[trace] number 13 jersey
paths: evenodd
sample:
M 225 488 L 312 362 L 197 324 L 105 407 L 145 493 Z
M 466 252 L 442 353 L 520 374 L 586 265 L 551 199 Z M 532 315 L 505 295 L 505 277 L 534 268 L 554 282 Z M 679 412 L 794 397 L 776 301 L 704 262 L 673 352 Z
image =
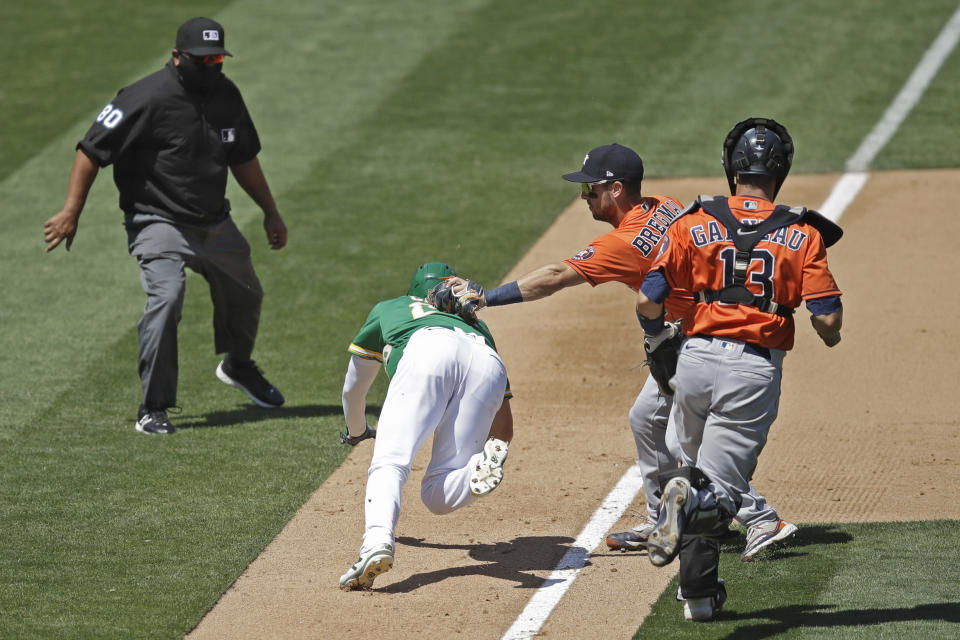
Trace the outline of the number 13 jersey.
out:
M 828 267 L 825 245 L 819 231 L 809 224 L 801 222 L 773 230 L 754 247 L 747 273 L 745 285 L 754 294 L 770 297 L 781 306 L 797 308 L 802 302 L 841 295 L 840 291 Z M 670 287 L 689 291 L 718 290 L 732 283 L 736 250 L 725 226 L 701 208 L 681 216 L 670 226 L 659 256 L 653 266 L 653 270 L 662 270 Z M 704 334 L 741 340 L 763 347 L 790 350 L 794 342 L 794 318 L 767 313 L 749 305 L 699 302 L 695 306 L 692 325 L 684 324 L 687 335 Z M 736 196 L 727 198 L 729 209 L 738 221 L 761 221 L 773 212 L 774 204 L 762 198 Z

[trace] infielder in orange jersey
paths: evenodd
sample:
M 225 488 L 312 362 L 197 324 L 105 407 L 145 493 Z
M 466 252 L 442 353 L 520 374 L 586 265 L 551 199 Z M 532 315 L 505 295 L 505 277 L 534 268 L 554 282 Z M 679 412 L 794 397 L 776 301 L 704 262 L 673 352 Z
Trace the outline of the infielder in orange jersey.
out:
M 515 281 L 486 292 L 481 298 L 480 305 L 493 306 L 540 299 L 567 287 L 588 283 L 593 286 L 608 282 L 620 282 L 638 291 L 656 256 L 667 229 L 684 208 L 676 199 L 660 195 L 642 196 L 641 187 L 644 170 L 642 159 L 634 150 L 618 144 L 609 144 L 592 149 L 585 158 L 581 170 L 562 176 L 566 180 L 581 184 L 581 195 L 594 219 L 610 224 L 614 229 L 597 238 L 572 258 L 540 267 Z M 677 461 L 669 452 L 665 442 L 666 426 L 672 403 L 670 396 L 662 394 L 653 378 L 648 377 L 629 414 L 629 423 L 634 436 L 640 469 L 643 476 L 648 516 L 629 531 L 610 534 L 605 541 L 611 549 L 644 550 L 649 533 L 653 530 L 659 506 L 659 474 L 677 468 Z M 790 535 L 797 530 L 794 525 L 780 519 L 776 511 L 751 488 L 736 519 L 748 529 L 748 539 L 754 541 L 744 550 L 743 559 L 748 560 L 763 547 Z M 691 316 L 692 296 L 676 289 L 665 301 L 667 319 L 672 321 Z
M 737 123 L 724 142 L 723 161 L 733 197 L 700 197 L 670 228 L 658 258 L 641 287 L 636 311 L 649 341 L 656 343 L 665 332 L 664 301 L 672 289 L 691 291 L 697 300 L 693 316 L 682 328 L 686 334 L 671 383 L 675 391 L 667 438 L 676 444 L 683 467 L 660 477 L 664 494 L 657 524 L 647 543 L 652 564 L 662 567 L 680 554 L 680 586 L 687 620 L 711 620 L 726 598 L 725 586 L 718 576 L 719 546 L 716 536 L 727 528 L 731 516 L 737 513 L 778 410 L 783 358 L 794 342 L 794 310 L 805 302 L 814 328 L 828 348 L 839 343 L 842 320 L 841 293 L 827 265 L 826 248 L 839 240 L 843 231 L 815 211 L 772 204 L 792 164 L 793 143 L 785 128 L 771 119 L 753 118 Z

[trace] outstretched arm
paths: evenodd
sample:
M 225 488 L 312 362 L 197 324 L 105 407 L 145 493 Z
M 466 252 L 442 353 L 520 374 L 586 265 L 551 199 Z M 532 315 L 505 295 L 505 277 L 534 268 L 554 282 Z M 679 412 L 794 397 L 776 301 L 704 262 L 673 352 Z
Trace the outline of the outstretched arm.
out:
M 47 244 L 46 253 L 51 251 L 66 239 L 65 249 L 69 251 L 78 226 L 78 220 L 83 208 L 90 189 L 99 171 L 99 166 L 82 151 L 78 149 L 76 153 L 69 180 L 67 193 L 64 208 L 44 223 L 44 239 Z
M 481 297 L 481 306 L 495 306 L 537 300 L 548 296 L 564 288 L 581 284 L 586 280 L 566 264 L 561 262 L 546 265 L 537 269 L 514 281 L 484 292 Z M 451 278 L 455 292 L 460 293 L 467 282 L 461 278 Z
M 276 250 L 283 248 L 287 242 L 287 229 L 279 212 L 265 177 L 263 173 L 258 159 L 255 157 L 245 163 L 231 166 L 231 170 L 236 180 L 244 190 L 264 212 L 264 227 L 271 249 Z
M 561 262 L 546 265 L 537 269 L 518 279 L 517 283 L 524 301 L 531 301 L 546 297 L 562 289 L 586 282 L 582 276 L 565 263 Z

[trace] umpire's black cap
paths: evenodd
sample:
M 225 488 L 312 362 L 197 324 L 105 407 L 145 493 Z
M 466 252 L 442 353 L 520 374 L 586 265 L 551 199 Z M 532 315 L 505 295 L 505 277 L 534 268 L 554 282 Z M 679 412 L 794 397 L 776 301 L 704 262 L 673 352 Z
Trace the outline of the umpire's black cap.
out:
M 614 143 L 592 149 L 584 159 L 581 171 L 563 175 L 564 179 L 572 182 L 583 183 L 594 183 L 608 181 L 640 182 L 643 178 L 644 169 L 642 160 L 636 152 L 627 147 Z
M 224 47 L 225 41 L 224 30 L 222 26 L 214 20 L 203 17 L 197 17 L 189 20 L 179 27 L 176 38 L 176 49 L 194 56 L 217 55 L 232 55 Z

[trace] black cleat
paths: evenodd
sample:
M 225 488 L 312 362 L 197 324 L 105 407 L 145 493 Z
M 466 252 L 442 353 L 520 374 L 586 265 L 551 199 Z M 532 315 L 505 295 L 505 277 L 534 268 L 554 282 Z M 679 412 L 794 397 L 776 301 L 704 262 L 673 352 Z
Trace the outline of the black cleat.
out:
M 153 410 L 149 410 L 141 406 L 138 413 L 138 419 L 135 425 L 136 430 L 143 433 L 165 435 L 174 433 L 175 429 L 168 419 L 165 409 Z
M 654 530 L 656 525 L 648 519 L 646 519 L 630 530 L 623 532 L 609 534 L 606 538 L 606 544 L 612 550 L 633 551 L 646 549 L 648 539 L 650 534 Z
M 264 378 L 260 370 L 252 360 L 245 363 L 236 363 L 228 354 L 219 365 L 216 371 L 217 377 L 226 384 L 241 390 L 257 405 L 266 408 L 275 408 L 284 404 L 285 399 L 280 391 Z

